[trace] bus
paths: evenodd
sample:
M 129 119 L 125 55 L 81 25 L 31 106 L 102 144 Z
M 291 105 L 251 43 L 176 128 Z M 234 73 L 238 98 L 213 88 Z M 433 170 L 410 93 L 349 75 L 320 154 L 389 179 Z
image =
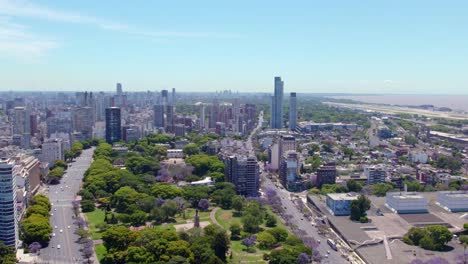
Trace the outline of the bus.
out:
M 337 247 L 335 242 L 333 240 L 329 239 L 327 239 L 327 243 L 333 250 L 337 251 Z

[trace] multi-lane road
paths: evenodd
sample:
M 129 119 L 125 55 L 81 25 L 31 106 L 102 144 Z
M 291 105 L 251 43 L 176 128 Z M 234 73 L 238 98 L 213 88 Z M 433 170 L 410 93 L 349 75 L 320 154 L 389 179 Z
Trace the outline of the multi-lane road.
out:
M 80 246 L 77 242 L 78 236 L 74 234 L 76 227 L 73 223 L 74 222 L 73 213 L 72 202 L 75 198 L 77 193 L 80 189 L 80 187 L 84 173 L 91 164 L 94 148 L 83 150 L 82 154 L 75 161 L 71 162 L 60 183 L 56 185 L 49 185 L 45 193 L 52 203 L 50 222 L 53 228 L 53 233 L 48 247 L 41 249 L 40 254 L 40 263 L 62 264 L 69 263 L 82 263 L 83 259 L 79 250 Z
M 333 250 L 328 246 L 326 242 L 326 238 L 320 236 L 315 226 L 310 222 L 304 216 L 296 206 L 293 202 L 290 197 L 290 192 L 278 187 L 267 177 L 267 173 L 264 169 L 261 175 L 261 187 L 263 191 L 269 188 L 275 190 L 280 198 L 281 198 L 282 206 L 285 210 L 286 214 L 288 214 L 292 216 L 291 222 L 295 225 L 301 230 L 302 230 L 309 236 L 314 238 L 318 240 L 324 240 L 319 245 L 317 249 L 320 253 L 323 256 L 327 255 L 327 258 L 323 259 L 322 263 L 332 263 L 336 264 L 343 263 L 348 263 L 340 254 L 340 253 Z M 252 137 L 257 131 L 260 128 L 263 121 L 263 113 L 260 113 L 257 127 L 254 129 L 248 138 L 246 144 L 247 149 L 254 155 L 254 151 L 252 143 Z

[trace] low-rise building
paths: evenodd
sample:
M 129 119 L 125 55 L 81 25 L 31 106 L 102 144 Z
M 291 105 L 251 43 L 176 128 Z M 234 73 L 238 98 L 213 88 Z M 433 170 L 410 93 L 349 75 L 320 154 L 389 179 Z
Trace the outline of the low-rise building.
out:
M 386 194 L 386 206 L 394 212 L 399 214 L 422 213 L 427 213 L 428 211 L 427 206 L 428 202 L 426 198 L 422 195 L 418 193 L 414 192 L 390 192 Z
M 167 157 L 170 158 L 183 158 L 183 150 L 181 149 L 168 149 L 167 152 Z
M 374 184 L 379 183 L 385 182 L 386 176 L 386 172 L 383 167 L 377 166 L 371 166 L 373 167 L 368 167 L 364 168 L 364 174 L 366 175 L 367 179 L 367 183 L 370 185 Z
M 355 193 L 329 193 L 326 197 L 326 203 L 328 208 L 333 215 L 338 216 L 343 216 L 350 215 L 351 211 L 351 202 L 358 199 L 358 195 Z
M 437 192 L 437 204 L 451 212 L 468 212 L 468 191 L 441 191 Z

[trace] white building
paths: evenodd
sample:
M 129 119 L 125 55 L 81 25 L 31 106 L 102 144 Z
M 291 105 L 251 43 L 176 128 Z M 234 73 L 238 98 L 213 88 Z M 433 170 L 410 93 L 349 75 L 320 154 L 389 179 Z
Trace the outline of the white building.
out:
M 49 140 L 43 143 L 42 146 L 42 153 L 39 159 L 43 162 L 47 162 L 51 165 L 53 165 L 56 160 L 62 160 L 64 159 L 65 147 L 65 142 L 61 139 L 52 139 L 54 140 Z
M 428 213 L 427 206 L 428 202 L 426 198 L 422 195 L 414 192 L 390 192 L 386 194 L 386 206 L 391 210 L 396 213 L 402 214 L 409 213 Z
M 198 181 L 194 181 L 190 183 L 193 186 L 210 186 L 214 185 L 215 182 L 210 178 L 212 177 L 206 177 L 202 180 Z
M 412 152 L 414 153 L 410 153 L 409 156 L 410 161 L 414 163 L 423 163 L 423 164 L 427 163 L 428 159 L 428 154 L 423 152 Z
M 181 149 L 168 149 L 167 152 L 167 157 L 170 158 L 183 158 L 183 150 Z
M 386 171 L 382 168 L 384 167 L 376 166 L 371 166 L 373 167 L 368 167 L 364 168 L 364 174 L 366 175 L 368 184 L 373 184 L 385 182 L 386 176 Z
M 453 212 L 467 212 L 468 210 L 468 191 L 441 191 L 437 192 L 437 204 L 447 210 Z

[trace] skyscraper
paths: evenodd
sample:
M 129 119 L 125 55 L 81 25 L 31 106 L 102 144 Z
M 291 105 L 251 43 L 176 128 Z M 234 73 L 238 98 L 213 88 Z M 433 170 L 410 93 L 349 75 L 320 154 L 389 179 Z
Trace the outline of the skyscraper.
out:
M 283 126 L 282 117 L 283 119 L 283 99 L 284 83 L 281 79 L 281 77 L 275 77 L 274 82 L 274 96 L 271 97 L 271 108 L 270 127 L 272 128 L 281 129 Z
M 167 105 L 169 103 L 168 98 L 168 90 L 162 90 L 161 93 L 161 103 L 165 105 Z
M 17 215 L 16 194 L 17 194 L 16 187 L 17 186 L 14 173 L 15 169 L 15 161 L 3 158 L 0 161 L 0 232 L 0 241 L 2 241 L 8 246 L 17 248 L 19 240 Z
M 154 105 L 154 110 L 153 108 L 154 116 L 154 126 L 157 128 L 163 128 L 165 127 L 164 116 L 164 105 L 160 104 L 156 104 L 158 105 Z
M 203 129 L 205 128 L 205 107 L 202 103 L 200 106 L 200 128 Z
M 116 86 L 116 91 L 117 95 L 120 95 L 118 96 L 122 95 L 123 91 L 122 89 L 122 85 L 121 83 L 117 83 Z
M 121 109 L 117 107 L 110 107 L 106 109 L 106 141 L 111 144 L 114 142 L 119 141 L 122 139 L 121 134 Z
M 291 92 L 290 94 L 289 109 L 289 129 L 291 130 L 295 130 L 297 125 L 297 117 L 296 94 L 295 92 Z
M 176 103 L 176 92 L 175 88 L 172 88 L 172 104 L 175 105 Z

